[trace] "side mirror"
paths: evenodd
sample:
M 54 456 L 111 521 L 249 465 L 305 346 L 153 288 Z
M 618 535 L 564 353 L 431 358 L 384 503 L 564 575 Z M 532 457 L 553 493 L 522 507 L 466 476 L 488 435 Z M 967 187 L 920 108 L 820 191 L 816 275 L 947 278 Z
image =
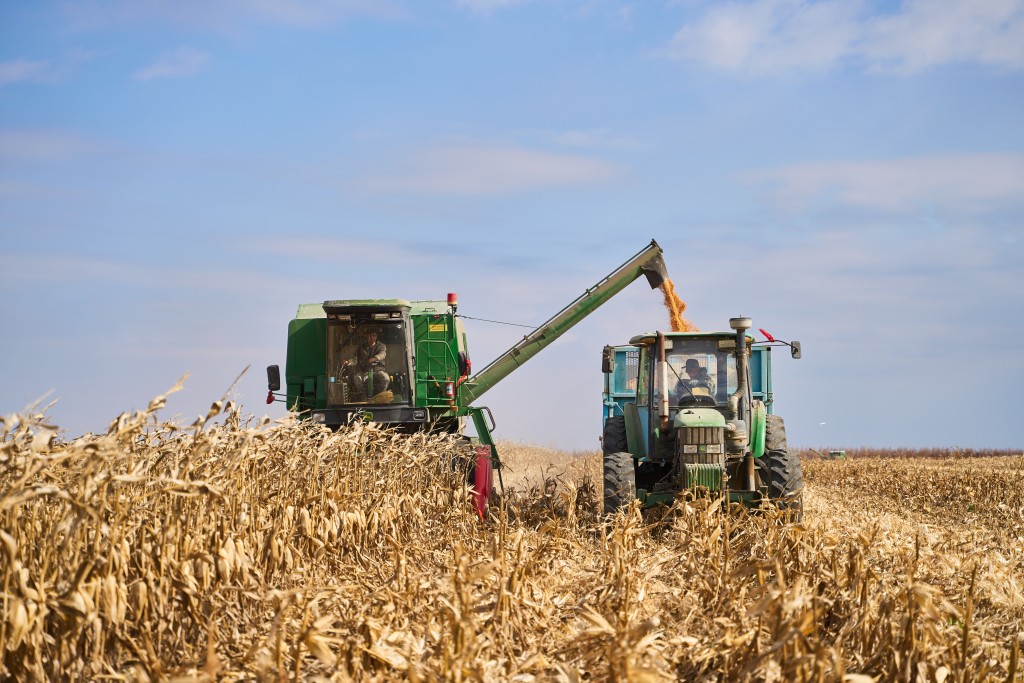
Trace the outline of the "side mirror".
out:
M 793 359 L 800 359 L 802 356 L 801 344 L 797 341 L 794 341 L 790 344 L 791 348 L 791 354 Z
M 605 374 L 611 374 L 614 370 L 614 352 L 613 347 L 606 345 L 602 351 L 602 372 Z
M 268 387 L 269 391 L 279 391 L 281 387 L 279 365 L 271 365 L 267 367 Z

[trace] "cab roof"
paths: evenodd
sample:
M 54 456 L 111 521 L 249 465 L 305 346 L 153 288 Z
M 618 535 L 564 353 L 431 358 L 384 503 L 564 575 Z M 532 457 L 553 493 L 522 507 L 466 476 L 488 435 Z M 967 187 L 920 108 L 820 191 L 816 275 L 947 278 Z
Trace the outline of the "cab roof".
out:
M 409 311 L 412 315 L 433 314 L 440 314 L 448 311 L 448 304 L 446 300 L 432 300 L 410 301 L 402 299 L 356 299 L 352 300 L 329 300 L 319 303 L 299 304 L 296 319 L 326 318 L 326 309 L 341 312 L 366 312 L 376 310 L 394 311 L 403 309 Z
M 696 339 L 708 339 L 735 338 L 735 331 L 728 331 L 674 332 L 667 332 L 663 333 L 666 338 L 671 339 L 678 338 L 683 339 L 687 338 Z M 657 337 L 657 332 L 648 332 L 633 337 L 629 340 L 629 344 L 635 346 L 648 345 L 655 344 Z M 748 334 L 746 336 L 748 340 L 748 344 L 754 342 L 754 337 Z

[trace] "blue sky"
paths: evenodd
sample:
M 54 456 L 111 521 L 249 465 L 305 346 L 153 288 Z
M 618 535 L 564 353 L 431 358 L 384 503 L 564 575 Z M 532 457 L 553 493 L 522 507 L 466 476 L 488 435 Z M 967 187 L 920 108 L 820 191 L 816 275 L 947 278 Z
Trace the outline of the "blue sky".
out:
M 189 371 L 186 389 L 170 399 L 167 414 L 190 419 L 204 411 L 248 364 L 236 396 L 256 416 L 266 413 L 264 366 L 284 361 L 286 327 L 298 303 L 357 297 L 439 298 L 456 290 L 465 315 L 538 325 L 655 237 L 693 320 L 703 329 L 726 328 L 728 317 L 745 313 L 778 337 L 802 341 L 804 359 L 775 358 L 776 405 L 794 445 L 1020 448 L 1018 387 L 1024 384 L 1024 3 L 1019 0 L 659 2 L 564 0 L 115 1 L 6 3 L 0 6 L 0 280 L 5 302 L 0 335 L 1 415 L 18 411 L 40 398 L 69 435 L 103 429 L 120 411 L 141 407 Z M 600 429 L 600 347 L 668 324 L 659 296 L 639 281 L 484 397 L 498 419 L 498 437 L 566 448 L 594 448 Z M 471 355 L 480 368 L 517 340 L 523 330 L 468 320 Z

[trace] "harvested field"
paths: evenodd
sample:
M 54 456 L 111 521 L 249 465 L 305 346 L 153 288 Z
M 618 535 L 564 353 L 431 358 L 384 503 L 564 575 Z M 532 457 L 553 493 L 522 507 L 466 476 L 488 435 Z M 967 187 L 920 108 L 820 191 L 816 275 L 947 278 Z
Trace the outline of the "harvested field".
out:
M 62 443 L 40 415 L 6 416 L 0 426 L 1 677 L 21 679 L 186 680 L 496 680 L 1019 681 L 1024 617 L 1024 457 L 805 461 L 805 524 L 784 526 L 769 512 L 726 511 L 710 500 L 681 500 L 671 509 L 642 515 L 636 508 L 605 521 L 600 514 L 600 457 L 504 443 L 506 496 L 485 524 L 471 513 L 456 441 L 434 436 L 401 437 L 370 425 L 332 434 L 310 424 L 245 422 L 236 406 L 215 403 L 209 415 L 186 427 L 159 421 L 160 397 L 147 410 L 117 418 L 107 433 Z

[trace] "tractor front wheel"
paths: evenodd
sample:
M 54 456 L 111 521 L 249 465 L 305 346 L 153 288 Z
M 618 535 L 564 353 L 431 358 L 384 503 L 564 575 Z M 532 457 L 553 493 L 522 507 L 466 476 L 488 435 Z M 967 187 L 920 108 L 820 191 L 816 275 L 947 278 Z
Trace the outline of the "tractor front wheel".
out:
M 602 438 L 602 450 L 605 455 L 613 453 L 628 451 L 626 429 L 624 416 L 614 416 L 606 419 Z
M 765 451 L 762 457 L 757 460 L 761 481 L 768 488 L 768 497 L 779 509 L 784 511 L 788 520 L 798 522 L 802 521 L 802 497 L 803 489 L 802 470 L 799 455 L 788 451 L 784 422 L 781 417 L 774 415 L 766 415 Z
M 610 514 L 627 505 L 636 498 L 636 481 L 633 457 L 629 452 L 605 452 L 603 462 L 604 512 Z

